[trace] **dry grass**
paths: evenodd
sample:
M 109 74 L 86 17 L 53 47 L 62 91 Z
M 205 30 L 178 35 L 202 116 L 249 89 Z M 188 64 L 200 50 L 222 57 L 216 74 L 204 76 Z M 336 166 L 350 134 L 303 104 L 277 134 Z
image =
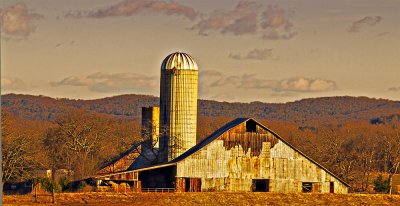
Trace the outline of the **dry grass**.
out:
M 213 205 L 211 206 L 224 205 L 232 206 L 239 205 L 301 205 L 391 205 L 400 205 L 400 195 L 364 194 L 349 194 L 345 195 L 333 194 L 315 194 L 293 193 L 229 193 L 205 192 L 203 193 L 129 193 L 125 194 L 119 193 L 70 193 L 56 194 L 57 205 L 106 205 L 108 206 L 121 205 L 188 205 L 192 206 L 199 205 Z M 3 197 L 3 205 L 51 205 L 50 197 L 39 197 L 40 203 L 34 203 L 33 195 L 8 195 Z

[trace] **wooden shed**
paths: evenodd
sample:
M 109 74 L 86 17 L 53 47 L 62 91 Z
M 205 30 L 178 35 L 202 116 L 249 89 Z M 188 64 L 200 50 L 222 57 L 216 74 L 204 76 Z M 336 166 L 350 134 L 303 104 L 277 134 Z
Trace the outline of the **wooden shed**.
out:
M 398 174 L 396 174 L 392 176 L 391 189 L 392 194 L 400 194 L 400 175 Z

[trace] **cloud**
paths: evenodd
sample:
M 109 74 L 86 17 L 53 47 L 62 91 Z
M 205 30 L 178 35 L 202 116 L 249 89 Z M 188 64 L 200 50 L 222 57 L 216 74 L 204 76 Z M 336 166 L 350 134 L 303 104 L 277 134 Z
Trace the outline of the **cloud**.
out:
M 67 77 L 57 82 L 50 82 L 51 85 L 56 87 L 57 86 L 88 86 L 91 82 L 86 78 L 81 78 L 74 76 L 69 76 L 71 77 Z
M 274 87 L 273 90 L 279 92 L 286 92 L 290 91 L 295 92 L 316 92 L 333 91 L 337 89 L 337 86 L 335 81 L 329 80 L 317 79 L 313 79 L 302 77 L 298 77 L 296 78 L 284 79 L 279 81 Z
M 230 53 L 228 57 L 233 59 L 240 60 L 246 59 L 257 60 L 264 60 L 272 57 L 272 50 L 274 49 L 268 49 L 264 48 L 266 49 L 254 49 L 250 51 L 245 55 L 243 56 L 239 54 L 234 54 Z
M 293 25 L 287 19 L 285 15 L 285 13 L 283 9 L 276 6 L 268 6 L 267 8 L 262 14 L 263 17 L 262 28 L 279 28 L 283 27 L 286 30 L 290 29 Z
M 287 40 L 293 38 L 298 33 L 292 30 L 293 26 L 293 25 L 289 20 L 287 15 L 283 9 L 279 7 L 275 6 L 268 6 L 266 10 L 262 13 L 263 20 L 261 24 L 261 26 L 265 31 L 262 37 L 263 39 L 276 40 Z
M 232 75 L 230 76 L 223 76 L 209 85 L 211 87 L 222 87 L 232 85 L 237 88 L 252 89 L 267 89 L 272 88 L 276 81 L 272 80 L 268 80 L 257 78 L 255 74 L 245 74 L 241 76 Z
M 8 78 L 2 77 L 1 80 L 1 90 L 4 91 L 29 91 L 34 86 L 30 85 L 29 85 L 22 80 L 18 78 Z
M 199 76 L 200 78 L 203 77 L 219 77 L 223 75 L 218 71 L 214 70 L 202 70 L 199 72 Z
M 353 22 L 349 29 L 349 32 L 358 32 L 363 28 L 369 26 L 373 26 L 381 22 L 383 18 L 380 16 L 367 16 L 357 21 Z
M 124 92 L 137 91 L 141 90 L 148 91 L 156 88 L 158 84 L 157 78 L 140 74 L 132 73 L 116 73 L 112 74 L 99 72 L 82 77 L 77 77 L 75 76 L 67 77 L 59 81 L 49 83 L 53 86 L 78 86 L 87 87 L 90 91 L 102 93 L 119 92 Z
M 173 15 L 180 15 L 192 20 L 196 18 L 198 14 L 193 8 L 186 6 L 180 4 L 175 2 L 168 2 L 161 0 L 125 0 L 121 2 L 104 9 L 100 9 L 95 11 L 88 12 L 82 11 L 67 12 L 63 17 L 72 18 L 81 18 L 85 17 L 94 18 L 106 18 L 110 17 L 131 16 L 141 13 L 160 13 L 168 16 Z
M 208 87 L 215 87 L 234 86 L 235 88 L 250 89 L 269 89 L 273 91 L 278 93 L 307 92 L 320 92 L 333 91 L 337 89 L 336 82 L 331 80 L 317 79 L 308 78 L 304 77 L 300 77 L 277 80 L 258 78 L 256 74 L 245 74 L 241 76 L 234 75 L 228 76 L 222 76 L 218 79 L 210 83 Z
M 7 35 L 18 36 L 27 36 L 35 31 L 36 27 L 34 24 L 35 21 L 44 17 L 40 14 L 34 13 L 30 13 L 25 3 L 20 2 L 11 6 L 0 9 L 0 24 L 2 33 Z
M 388 89 L 389 90 L 387 91 L 398 92 L 400 91 L 400 86 L 398 87 L 392 87 Z
M 255 74 L 246 74 L 242 76 L 241 75 L 241 80 L 239 86 L 238 86 L 239 88 L 252 89 L 266 89 L 274 87 L 275 83 L 275 81 L 274 80 L 270 80 L 257 78 Z
M 208 35 L 208 31 L 217 31 L 221 33 L 231 33 L 235 35 L 252 34 L 256 33 L 258 21 L 257 18 L 258 13 L 257 12 L 260 5 L 254 2 L 248 1 L 240 1 L 236 7 L 233 10 L 225 12 L 217 11 L 212 12 L 208 17 L 201 20 L 196 25 L 191 28 L 193 30 L 198 30 L 198 33 L 202 35 Z
M 376 37 L 382 37 L 387 35 L 391 32 L 382 32 L 380 33 L 375 36 Z
M 208 86 L 213 87 L 221 87 L 229 85 L 238 85 L 240 82 L 241 77 L 237 76 L 228 76 L 226 77 L 224 76 L 219 79 L 215 81 Z
M 287 40 L 291 39 L 299 33 L 295 32 L 289 32 L 281 33 L 275 30 L 271 30 L 273 31 L 265 32 L 267 33 L 263 34 L 262 39 L 273 40 Z
M 72 41 L 66 42 L 61 42 L 55 45 L 54 48 L 60 48 L 58 47 L 69 46 L 67 45 L 71 46 L 75 44 L 75 42 L 73 39 Z
M 262 39 L 275 40 L 287 40 L 292 38 L 298 33 L 293 30 L 293 25 L 289 20 L 289 16 L 283 9 L 276 6 L 269 6 L 262 12 L 263 5 L 252 1 L 240 1 L 234 9 L 227 12 L 215 11 L 201 20 L 190 29 L 197 30 L 200 35 L 208 36 L 210 32 L 218 32 L 222 34 L 245 35 L 251 35 L 261 37 Z M 232 55 L 233 58 L 237 57 L 239 55 Z

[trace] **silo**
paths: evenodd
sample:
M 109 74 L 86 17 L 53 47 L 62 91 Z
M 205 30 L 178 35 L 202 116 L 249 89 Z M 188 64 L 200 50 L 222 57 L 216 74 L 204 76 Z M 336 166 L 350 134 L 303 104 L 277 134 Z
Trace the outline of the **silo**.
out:
M 180 52 L 176 52 L 167 56 L 162 63 L 161 68 L 160 99 L 160 135 L 161 133 L 160 150 L 161 154 L 164 161 L 169 161 L 177 157 L 184 152 L 192 147 L 196 144 L 197 105 L 198 91 L 198 68 L 196 63 L 190 55 Z
M 160 118 L 159 111 L 159 107 L 142 107 L 142 116 L 141 133 L 142 137 L 148 145 L 146 146 L 150 149 L 157 148 L 159 148 L 159 116 Z

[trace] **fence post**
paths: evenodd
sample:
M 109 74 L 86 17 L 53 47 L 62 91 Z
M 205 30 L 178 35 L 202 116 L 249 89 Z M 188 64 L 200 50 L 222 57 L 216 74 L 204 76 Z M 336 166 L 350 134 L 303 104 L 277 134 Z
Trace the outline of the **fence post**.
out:
M 54 187 L 53 185 L 52 194 L 52 202 L 54 205 L 56 201 L 55 200 L 55 194 Z
M 35 194 L 34 192 L 35 203 L 37 203 L 37 185 L 38 185 L 37 183 L 34 187 L 35 192 L 34 190 Z

